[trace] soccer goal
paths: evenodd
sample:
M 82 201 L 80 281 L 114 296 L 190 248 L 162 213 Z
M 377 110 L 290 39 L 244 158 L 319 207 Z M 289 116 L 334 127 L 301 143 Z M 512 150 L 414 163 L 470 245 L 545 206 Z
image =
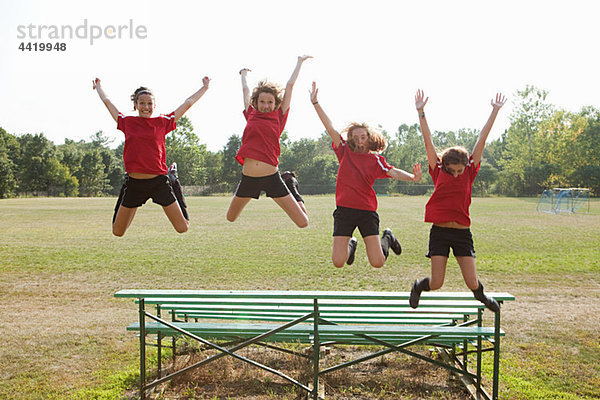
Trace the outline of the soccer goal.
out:
M 554 188 L 543 192 L 537 204 L 537 211 L 556 214 L 565 213 L 574 213 L 578 210 L 587 208 L 587 212 L 589 213 L 590 207 L 589 189 L 575 188 Z

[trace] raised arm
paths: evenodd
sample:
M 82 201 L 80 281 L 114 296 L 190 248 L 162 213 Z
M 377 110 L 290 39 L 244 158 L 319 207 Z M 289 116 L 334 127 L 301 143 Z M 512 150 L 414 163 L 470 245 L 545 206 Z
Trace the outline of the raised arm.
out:
M 296 66 L 293 72 L 286 85 L 284 96 L 281 106 L 281 111 L 285 114 L 288 110 L 290 106 L 291 102 L 293 87 L 297 79 L 302 65 L 304 61 L 313 57 L 305 55 L 303 56 L 299 56 L 297 62 Z
M 118 122 L 118 116 L 119 112 L 117 108 L 113 104 L 104 92 L 101 86 L 101 82 L 99 78 L 96 78 L 93 82 L 93 89 L 96 90 L 100 98 L 107 108 L 110 114 L 115 121 Z
M 436 165 L 438 160 L 438 156 L 434 146 L 430 130 L 427 122 L 425 117 L 424 108 L 429 98 L 424 98 L 424 93 L 420 88 L 415 95 L 415 105 L 417 110 L 419 114 L 419 119 L 421 130 L 423 137 L 427 156 L 429 165 L 433 169 Z
M 491 99 L 492 110 L 490 115 L 486 123 L 481 131 L 479 135 L 476 143 L 472 152 L 472 157 L 475 165 L 478 165 L 480 162 L 484 151 L 485 143 L 490 132 L 499 110 L 506 103 L 506 99 L 501 93 L 497 93 L 495 99 Z
M 176 123 L 180 119 L 187 110 L 200 99 L 209 88 L 210 78 L 204 77 L 202 80 L 203 84 L 202 88 L 201 88 L 196 92 L 184 101 L 184 103 L 177 108 L 174 113 Z
M 251 71 L 251 70 L 247 68 L 242 68 L 239 72 L 241 76 L 241 80 L 243 93 L 244 106 L 244 110 L 247 110 L 250 104 L 250 92 L 249 88 L 247 84 L 247 73 Z
M 415 183 L 419 182 L 422 176 L 422 169 L 420 163 L 415 163 L 413 167 L 413 172 L 412 174 L 400 169 L 394 167 L 392 170 L 388 171 L 388 175 L 392 178 L 396 180 L 409 181 L 415 182 Z
M 318 93 L 318 89 L 315 82 L 312 83 L 311 101 L 314 106 L 317 113 L 327 132 L 331 138 L 336 148 L 340 146 L 341 142 L 341 136 L 339 132 L 334 128 L 331 121 L 328 117 L 319 103 L 317 97 Z

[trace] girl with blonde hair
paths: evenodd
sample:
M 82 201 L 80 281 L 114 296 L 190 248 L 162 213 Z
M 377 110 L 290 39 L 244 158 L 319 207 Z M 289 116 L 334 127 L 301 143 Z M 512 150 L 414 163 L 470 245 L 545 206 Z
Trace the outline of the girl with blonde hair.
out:
M 370 264 L 377 268 L 383 266 L 388 256 L 390 247 L 397 255 L 401 254 L 402 248 L 390 229 L 385 229 L 381 238 L 379 238 L 379 216 L 377 212 L 377 199 L 373 186 L 376 179 L 392 178 L 397 180 L 419 182 L 422 174 L 420 164 L 414 164 L 412 174 L 388 164 L 383 156 L 378 153 L 384 150 L 387 144 L 384 137 L 364 123 L 351 123 L 344 131 L 347 135 L 347 140 L 335 129 L 317 99 L 318 89 L 313 81 L 311 95 L 311 100 L 320 119 L 332 140 L 332 147 L 340 163 L 336 183 L 336 209 L 333 214 L 334 218 L 332 261 L 337 268 L 353 263 L 358 242 L 352 235 L 357 226 L 362 236 Z

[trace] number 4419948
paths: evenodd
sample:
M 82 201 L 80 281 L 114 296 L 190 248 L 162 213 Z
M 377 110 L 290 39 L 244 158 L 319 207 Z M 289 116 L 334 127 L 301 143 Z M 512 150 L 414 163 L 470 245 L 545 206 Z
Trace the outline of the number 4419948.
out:
M 49 42 L 45 43 L 29 42 L 27 43 L 21 42 L 18 48 L 22 51 L 66 51 L 66 43 L 53 43 Z

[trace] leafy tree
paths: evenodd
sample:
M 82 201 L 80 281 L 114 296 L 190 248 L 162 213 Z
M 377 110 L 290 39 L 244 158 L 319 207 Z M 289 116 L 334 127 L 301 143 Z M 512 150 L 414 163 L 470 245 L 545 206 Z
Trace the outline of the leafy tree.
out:
M 52 158 L 47 161 L 45 166 L 46 174 L 46 179 L 48 179 L 48 187 L 47 192 L 49 196 L 78 196 L 78 188 L 79 184 L 77 178 L 71 175 L 69 168 L 60 163 L 58 159 Z
M 386 182 L 388 191 L 409 194 L 425 194 L 428 185 L 432 184 L 431 179 L 427 173 L 427 161 L 422 137 L 419 128 L 417 124 L 410 125 L 402 124 L 398 128 L 394 135 L 388 141 L 388 147 L 382 154 L 391 165 L 411 173 L 415 163 L 420 163 L 424 171 L 423 177 L 420 183 L 416 185 L 408 182 L 390 180 Z
M 279 169 L 282 171 L 296 171 L 299 173 L 311 164 L 316 153 L 317 143 L 313 139 L 303 138 L 297 141 L 292 142 L 287 146 L 282 149 L 280 160 Z
M 184 115 L 178 122 L 175 130 L 167 135 L 166 140 L 167 165 L 176 162 L 178 166 L 178 174 L 182 185 L 202 185 L 206 183 L 208 179 L 205 166 L 206 145 L 200 143 L 198 136 L 194 132 L 194 130 L 190 120 Z
M 484 195 L 488 195 L 491 191 L 492 186 L 497 179 L 498 171 L 496 168 L 491 165 L 486 163 L 482 163 L 476 178 L 473 184 L 473 193 L 480 196 Z
M 577 165 L 569 178 L 573 186 L 584 188 L 590 188 L 593 195 L 600 196 L 600 110 L 590 107 L 585 107 L 580 114 L 586 119 L 587 123 L 578 137 L 579 148 Z
M 587 188 L 591 189 L 591 194 L 596 196 L 600 195 L 600 165 L 585 165 L 575 170 L 571 177 L 571 181 L 574 187 Z
M 14 169 L 14 164 L 5 152 L 0 152 L 0 198 L 8 198 L 14 196 L 17 185 L 17 183 L 13 173 Z
M 334 154 L 321 154 L 313 158 L 310 163 L 302 166 L 297 172 L 300 185 L 300 192 L 303 194 L 312 194 L 333 193 L 335 189 L 338 168 L 339 164 L 337 158 Z
M 125 171 L 121 160 L 117 158 L 114 152 L 107 148 L 101 148 L 100 154 L 104 168 L 104 173 L 106 177 L 103 193 L 114 195 L 118 195 L 123 182 L 123 178 Z
M 2 128 L 0 126 L 0 153 L 4 153 L 8 158 L 12 159 L 16 159 L 20 154 L 20 144 L 16 136 L 8 133 Z
M 501 163 L 503 154 L 506 150 L 506 133 L 503 133 L 499 138 L 486 144 L 483 155 L 485 162 L 497 170 L 501 170 L 502 168 Z
M 105 172 L 105 168 L 100 151 L 97 149 L 91 149 L 83 155 L 80 168 L 76 175 L 79 181 L 80 186 L 79 189 L 81 195 L 93 197 L 99 196 L 108 184 L 108 180 Z
M 600 166 L 600 110 L 590 107 L 586 107 L 580 113 L 587 119 L 588 123 L 581 134 L 579 139 L 583 148 L 582 159 L 586 160 L 589 165 Z
M 332 140 L 328 133 L 327 132 L 323 132 L 319 138 L 317 139 L 316 146 L 316 150 L 318 155 L 334 154 L 333 153 L 332 144 Z
M 17 181 L 15 175 L 15 170 L 16 166 L 12 159 L 18 158 L 20 151 L 20 146 L 15 136 L 8 133 L 2 128 L 0 126 L 0 198 L 6 198 L 14 196 L 17 188 Z
M 217 185 L 222 182 L 221 177 L 222 164 L 223 152 L 219 151 L 214 153 L 207 150 L 205 157 L 206 185 Z
M 222 151 L 221 178 L 223 183 L 227 184 L 233 187 L 237 184 L 241 176 L 240 167 L 235 157 L 241 145 L 241 138 L 235 134 L 230 136 Z
M 539 135 L 539 125 L 551 116 L 554 107 L 546 102 L 548 92 L 531 86 L 526 86 L 525 90 L 516 92 L 516 105 L 510 117 L 511 125 L 506 133 L 505 140 L 505 149 L 504 156 L 500 164 L 507 172 L 506 176 L 510 176 L 517 179 L 521 187 L 519 194 L 535 195 L 540 191 L 540 175 L 537 171 L 535 155 L 539 153 L 548 143 Z
M 66 166 L 69 170 L 71 174 L 76 174 L 79 170 L 81 165 L 81 161 L 86 150 L 86 143 L 83 141 L 76 142 L 69 139 L 65 139 L 65 143 L 57 147 L 57 154 L 62 164 Z
M 50 179 L 48 179 L 46 168 L 50 160 L 55 158 L 55 145 L 42 134 L 26 134 L 17 138 L 20 145 L 21 151 L 18 157 L 15 161 L 17 174 L 15 174 L 19 185 L 19 191 L 33 193 L 48 192 Z
M 90 137 L 91 142 L 90 143 L 91 147 L 99 149 L 103 149 L 108 148 L 110 144 L 115 140 L 105 135 L 104 134 L 102 130 L 98 131 Z

